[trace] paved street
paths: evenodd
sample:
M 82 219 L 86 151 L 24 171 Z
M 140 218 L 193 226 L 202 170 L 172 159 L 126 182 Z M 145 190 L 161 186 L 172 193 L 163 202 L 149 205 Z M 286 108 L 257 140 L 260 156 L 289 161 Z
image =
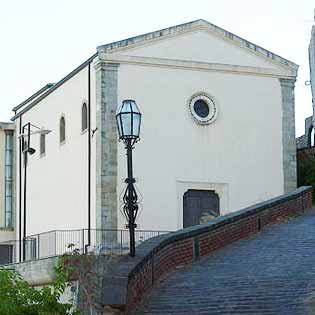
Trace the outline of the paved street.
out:
M 179 269 L 157 285 L 146 297 L 136 314 L 241 314 L 264 314 L 304 315 L 315 314 L 315 215 L 306 215 L 292 219 L 285 223 L 272 226 L 260 233 L 248 239 L 239 241 L 204 258 L 191 265 Z

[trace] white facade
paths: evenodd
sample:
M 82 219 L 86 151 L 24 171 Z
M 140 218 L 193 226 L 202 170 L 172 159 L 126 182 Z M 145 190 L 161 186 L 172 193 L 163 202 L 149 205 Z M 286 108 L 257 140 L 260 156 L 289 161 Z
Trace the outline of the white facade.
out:
M 36 149 L 36 154 L 29 157 L 27 172 L 27 236 L 56 229 L 74 229 L 86 226 L 87 216 L 86 210 L 87 206 L 87 147 L 88 141 L 87 132 L 81 132 L 81 107 L 87 100 L 87 67 L 69 80 L 16 120 L 17 131 L 21 122 L 22 126 L 28 122 L 40 127 L 52 130 L 46 137 L 46 154 L 40 154 L 40 134 L 31 135 L 31 146 Z M 61 116 L 65 118 L 66 126 L 66 141 L 61 144 L 59 140 L 59 124 Z M 91 101 L 92 112 L 95 112 L 95 100 L 92 96 Z M 24 168 L 22 164 L 22 190 L 24 183 Z M 91 85 L 93 89 L 94 76 L 92 76 Z M 91 151 L 95 151 L 93 144 Z M 96 192 L 92 187 L 91 192 Z M 94 121 L 91 115 L 92 125 Z M 19 144 L 17 140 L 17 152 Z
M 183 193 L 189 189 L 214 189 L 220 196 L 222 214 L 283 194 L 282 150 L 281 125 L 281 98 L 278 79 L 248 76 L 236 74 L 195 71 L 123 65 L 118 72 L 119 102 L 130 96 L 137 101 L 143 114 L 142 136 L 134 151 L 135 171 L 140 191 L 143 195 L 143 213 L 139 223 L 142 228 L 155 229 L 159 228 L 170 230 L 182 227 Z M 194 122 L 188 110 L 189 97 L 199 91 L 205 92 L 213 96 L 219 109 L 218 119 L 212 124 L 202 127 Z M 124 146 L 119 144 L 118 178 L 124 178 L 126 172 Z M 121 180 L 118 184 L 118 192 L 123 190 L 124 184 Z M 270 98 L 257 98 L 257 94 L 268 95 L 270 92 Z M 268 116 L 268 121 L 262 118 Z M 164 196 L 167 191 L 168 197 Z
M 220 199 L 220 213 L 224 214 L 277 196 L 295 187 L 294 83 L 297 73 L 297 66 L 290 62 L 207 22 L 201 20 L 137 37 L 132 39 L 98 47 L 98 53 L 75 72 L 46 90 L 39 96 L 16 109 L 15 121 L 17 130 L 27 122 L 54 131 L 46 137 L 46 154 L 39 156 L 39 135 L 32 136 L 32 146 L 38 151 L 30 157 L 27 182 L 27 235 L 58 229 L 87 228 L 88 182 L 88 132 L 81 132 L 81 110 L 83 102 L 88 102 L 89 70 L 90 65 L 91 149 L 91 216 L 92 228 L 124 228 L 126 223 L 120 212 L 121 196 L 125 186 L 126 168 L 126 158 L 123 144 L 117 142 L 114 117 L 116 107 L 125 99 L 135 99 L 143 115 L 141 130 L 141 141 L 137 143 L 134 152 L 134 172 L 142 199 L 142 210 L 137 223 L 140 229 L 175 230 L 183 227 L 183 195 L 189 189 L 216 191 Z M 200 125 L 193 118 L 189 110 L 189 100 L 199 93 L 209 95 L 218 110 L 216 120 L 206 125 Z M 59 139 L 59 122 L 63 115 L 66 122 L 66 141 L 61 145 Z

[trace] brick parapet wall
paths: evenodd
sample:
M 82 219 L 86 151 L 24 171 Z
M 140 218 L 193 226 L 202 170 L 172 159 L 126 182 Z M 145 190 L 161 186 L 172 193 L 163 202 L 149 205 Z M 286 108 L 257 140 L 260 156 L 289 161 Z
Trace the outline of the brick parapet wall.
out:
M 142 297 L 154 284 L 160 278 L 181 265 L 189 264 L 199 258 L 240 239 L 247 237 L 258 232 L 265 227 L 288 217 L 301 214 L 312 207 L 311 187 L 301 187 L 294 191 L 273 199 L 218 218 L 206 224 L 191 227 L 154 238 L 145 242 L 138 247 L 135 258 L 127 257 L 122 258 L 110 275 L 104 277 L 103 283 L 102 302 L 103 306 L 111 307 L 115 312 L 119 309 L 121 313 L 132 314 Z

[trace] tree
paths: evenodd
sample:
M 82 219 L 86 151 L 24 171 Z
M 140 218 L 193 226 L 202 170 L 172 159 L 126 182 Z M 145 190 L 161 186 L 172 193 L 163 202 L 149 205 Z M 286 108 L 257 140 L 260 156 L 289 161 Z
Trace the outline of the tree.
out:
M 19 273 L 0 268 L 0 315 L 74 315 L 79 314 L 78 311 L 74 310 L 72 304 L 63 304 L 59 301 L 60 297 L 65 291 L 67 284 L 67 275 L 62 264 L 59 262 L 56 268 L 56 280 L 51 285 L 38 289 L 31 287 L 23 278 Z

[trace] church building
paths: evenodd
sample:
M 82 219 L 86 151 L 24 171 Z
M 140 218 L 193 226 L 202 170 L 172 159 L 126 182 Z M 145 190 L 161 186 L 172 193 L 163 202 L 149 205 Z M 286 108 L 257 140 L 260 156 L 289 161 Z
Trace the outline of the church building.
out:
M 86 228 L 109 229 L 123 229 L 127 223 L 121 213 L 126 174 L 126 154 L 124 144 L 119 142 L 115 117 L 118 106 L 126 99 L 135 100 L 142 114 L 141 138 L 133 150 L 134 174 L 138 191 L 141 196 L 141 207 L 137 225 L 140 230 L 175 230 L 208 221 L 215 217 L 267 200 L 296 188 L 296 160 L 294 87 L 298 65 L 204 20 L 191 22 L 97 47 L 96 53 L 57 83 L 48 84 L 15 108 L 13 120 L 16 126 L 17 178 L 17 232 L 27 235 L 53 230 Z M 22 151 L 25 126 L 30 126 L 31 152 L 28 156 L 26 173 Z M 37 131 L 50 129 L 50 133 Z M 27 211 L 23 212 L 24 200 Z

